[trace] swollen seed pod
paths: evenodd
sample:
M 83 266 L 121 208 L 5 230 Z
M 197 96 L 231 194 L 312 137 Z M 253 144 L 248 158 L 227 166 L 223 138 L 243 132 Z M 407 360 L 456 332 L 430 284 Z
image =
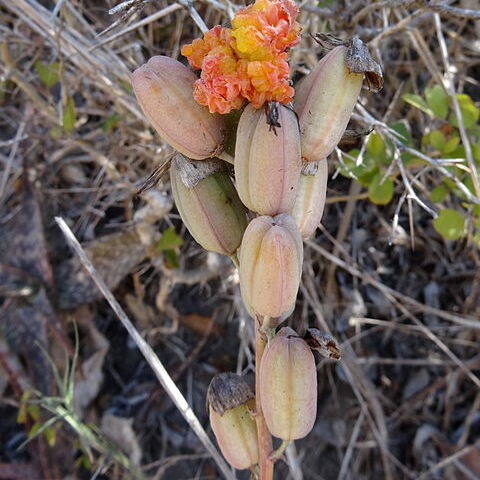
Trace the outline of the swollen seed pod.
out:
M 249 386 L 241 377 L 232 373 L 222 373 L 213 378 L 207 391 L 207 403 L 211 426 L 223 455 L 230 465 L 238 469 L 247 469 L 258 462 L 258 445 L 256 424 L 252 416 L 252 412 L 254 408 L 254 395 Z
M 269 343 L 262 358 L 259 382 L 260 387 L 259 392 L 262 409 L 269 431 L 276 437 L 286 440 L 292 440 L 305 437 L 312 429 L 316 419 L 317 401 L 317 377 L 314 357 L 309 347 L 303 339 L 297 336 L 296 332 L 288 327 L 281 329 Z
M 238 196 L 234 186 L 227 172 L 219 169 L 223 164 L 219 161 L 197 162 L 201 167 L 177 153 L 173 160 L 170 169 L 170 176 L 173 194 L 177 208 L 184 223 L 195 240 L 205 249 L 227 255 L 232 255 L 238 248 L 242 240 L 243 233 L 247 225 L 246 211 Z M 187 186 L 184 179 L 185 173 L 191 171 L 193 166 L 196 171 L 200 168 L 207 170 L 211 165 L 211 173 L 193 184 Z
M 263 215 L 275 215 L 279 213 L 290 213 L 295 200 L 301 165 L 300 137 L 297 118 L 293 111 L 282 105 L 278 105 L 278 122 L 281 126 L 275 129 L 268 125 L 265 109 L 256 109 L 249 103 L 241 115 L 238 127 L 235 154 L 235 176 L 237 189 L 242 202 L 251 210 Z
M 304 240 L 312 236 L 321 221 L 325 205 L 328 176 L 328 167 L 327 160 L 325 159 L 318 162 L 311 162 L 304 164 L 300 178 L 298 192 L 292 212 L 292 216 L 295 220 L 301 234 Z
M 221 152 L 226 129 L 222 116 L 210 113 L 207 108 L 198 104 L 193 97 L 193 84 L 197 79 L 196 75 L 187 67 L 178 61 L 166 56 L 155 56 L 132 73 L 132 84 L 137 100 L 146 116 L 161 138 L 187 157 L 200 160 L 215 156 Z
M 363 73 L 350 73 L 345 61 L 347 49 L 345 46 L 338 46 L 329 52 L 304 79 L 296 89 L 294 112 L 298 114 L 301 136 L 302 157 L 304 161 L 318 161 L 327 157 L 334 149 L 340 140 L 346 128 L 356 102 L 360 93 L 364 76 Z
M 287 214 L 280 214 L 274 217 L 261 216 L 252 220 L 246 229 L 241 245 L 239 258 L 240 264 L 239 270 L 241 293 L 247 309 L 252 316 L 258 315 L 270 317 L 269 326 L 275 326 L 286 318 L 294 309 L 301 276 L 303 257 L 303 246 L 301 236 L 293 218 Z

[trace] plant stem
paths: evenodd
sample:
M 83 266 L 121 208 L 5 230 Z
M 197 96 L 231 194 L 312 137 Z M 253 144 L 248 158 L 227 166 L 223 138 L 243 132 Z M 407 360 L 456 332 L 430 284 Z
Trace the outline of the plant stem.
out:
M 234 157 L 226 152 L 224 151 L 217 155 L 217 158 L 219 158 L 231 164 L 234 164 Z
M 290 443 L 290 440 L 283 440 L 281 444 L 270 456 L 271 461 L 274 462 L 278 460 L 283 454 L 286 449 Z
M 273 472 L 274 466 L 270 458 L 271 453 L 273 448 L 271 435 L 268 429 L 262 412 L 260 394 L 259 378 L 261 362 L 266 344 L 266 338 L 262 330 L 262 326 L 257 319 L 255 330 L 255 362 L 256 366 L 255 370 L 256 374 L 255 382 L 256 398 L 256 419 L 258 439 L 259 449 L 259 457 L 260 475 L 259 480 L 273 480 Z
M 237 269 L 239 268 L 239 259 L 237 254 L 235 251 L 230 257 L 230 258 Z

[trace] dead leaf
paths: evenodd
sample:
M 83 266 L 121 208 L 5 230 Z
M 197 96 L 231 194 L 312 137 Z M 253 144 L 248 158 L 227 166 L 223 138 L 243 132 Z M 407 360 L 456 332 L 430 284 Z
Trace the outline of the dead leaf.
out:
M 142 456 L 140 446 L 135 433 L 132 427 L 133 419 L 123 418 L 115 416 L 109 413 L 105 413 L 102 418 L 101 423 L 101 428 L 104 434 L 112 441 L 126 454 L 127 454 L 133 464 L 139 465 Z
M 90 343 L 96 351 L 88 357 L 88 359 L 82 363 L 80 369 L 76 374 L 74 393 L 74 402 L 75 410 L 80 418 L 84 417 L 86 409 L 97 396 L 99 392 L 104 379 L 103 370 L 103 366 L 105 357 L 110 345 L 107 339 L 100 333 L 91 319 L 87 318 L 82 323 L 88 330 L 88 334 L 90 338 Z

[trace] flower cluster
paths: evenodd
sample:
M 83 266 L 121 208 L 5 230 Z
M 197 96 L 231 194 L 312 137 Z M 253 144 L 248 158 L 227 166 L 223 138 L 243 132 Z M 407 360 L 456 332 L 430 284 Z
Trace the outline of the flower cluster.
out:
M 245 99 L 252 103 L 255 108 L 262 106 L 265 102 L 274 100 L 284 104 L 292 101 L 294 90 L 289 81 L 289 69 L 286 50 L 299 42 L 300 25 L 296 21 L 299 10 L 292 0 L 257 0 L 254 4 L 239 10 L 232 21 L 232 28 L 217 26 L 206 33 L 202 39 L 197 39 L 182 48 L 182 54 L 187 57 L 192 68 L 201 70 L 201 74 L 194 86 L 194 97 L 199 104 L 207 106 L 210 111 L 224 114 L 241 107 Z

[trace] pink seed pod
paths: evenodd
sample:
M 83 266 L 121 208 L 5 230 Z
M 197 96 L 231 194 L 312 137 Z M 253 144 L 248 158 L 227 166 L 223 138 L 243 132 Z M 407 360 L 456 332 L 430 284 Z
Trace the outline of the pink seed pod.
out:
M 262 358 L 260 372 L 260 396 L 262 409 L 268 428 L 272 435 L 284 440 L 292 440 L 305 437 L 312 429 L 316 419 L 317 403 L 317 377 L 314 357 L 309 347 L 303 339 L 297 336 L 296 332 L 288 327 L 281 329 L 269 343 Z
M 198 104 L 193 97 L 193 84 L 197 79 L 196 75 L 187 67 L 178 61 L 166 56 L 155 56 L 132 73 L 132 84 L 137 100 L 148 119 L 162 139 L 181 153 L 190 158 L 200 160 L 215 156 L 222 151 L 226 128 L 222 116 L 210 113 L 207 108 Z
M 303 257 L 303 246 L 301 236 L 293 218 L 287 214 L 280 214 L 274 217 L 261 216 L 252 220 L 246 229 L 242 242 L 239 255 L 240 265 L 239 269 L 241 293 L 247 309 L 252 316 L 263 316 L 270 317 L 269 325 L 274 326 L 281 322 L 293 311 L 301 277 Z
M 311 237 L 320 223 L 322 218 L 325 205 L 328 176 L 328 167 L 327 160 L 325 159 L 318 162 L 311 162 L 304 164 L 300 177 L 299 186 L 295 203 L 292 212 L 292 216 L 295 220 L 301 234 L 304 239 Z
M 302 157 L 304 161 L 318 161 L 327 157 L 334 149 L 340 140 L 346 128 L 361 90 L 364 73 L 351 73 L 345 62 L 345 56 L 348 49 L 344 46 L 338 46 L 329 52 L 303 80 L 296 89 L 294 112 L 298 114 L 301 136 Z
M 249 103 L 241 116 L 238 126 L 235 153 L 235 176 L 237 189 L 242 202 L 251 210 L 262 215 L 272 216 L 281 213 L 290 213 L 294 204 L 301 166 L 300 135 L 296 116 L 293 111 L 282 105 L 278 105 L 278 123 L 282 126 L 273 129 L 269 126 L 264 108 L 256 109 Z
M 213 378 L 207 393 L 207 402 L 211 426 L 223 455 L 230 465 L 238 469 L 247 469 L 258 462 L 258 447 L 256 423 L 252 416 L 255 402 L 254 395 L 249 386 L 241 377 L 232 373 L 222 373 Z
M 207 250 L 231 256 L 241 244 L 243 234 L 247 225 L 246 211 L 227 172 L 222 170 L 218 171 L 216 165 L 211 166 L 213 173 L 201 179 L 191 187 L 186 186 L 182 178 L 190 165 L 201 162 L 190 161 L 178 153 L 170 166 L 170 176 L 173 194 L 177 208 L 183 221 L 191 234 L 200 245 Z M 205 161 L 200 164 L 205 167 L 216 162 Z M 222 164 L 219 160 L 216 164 Z

